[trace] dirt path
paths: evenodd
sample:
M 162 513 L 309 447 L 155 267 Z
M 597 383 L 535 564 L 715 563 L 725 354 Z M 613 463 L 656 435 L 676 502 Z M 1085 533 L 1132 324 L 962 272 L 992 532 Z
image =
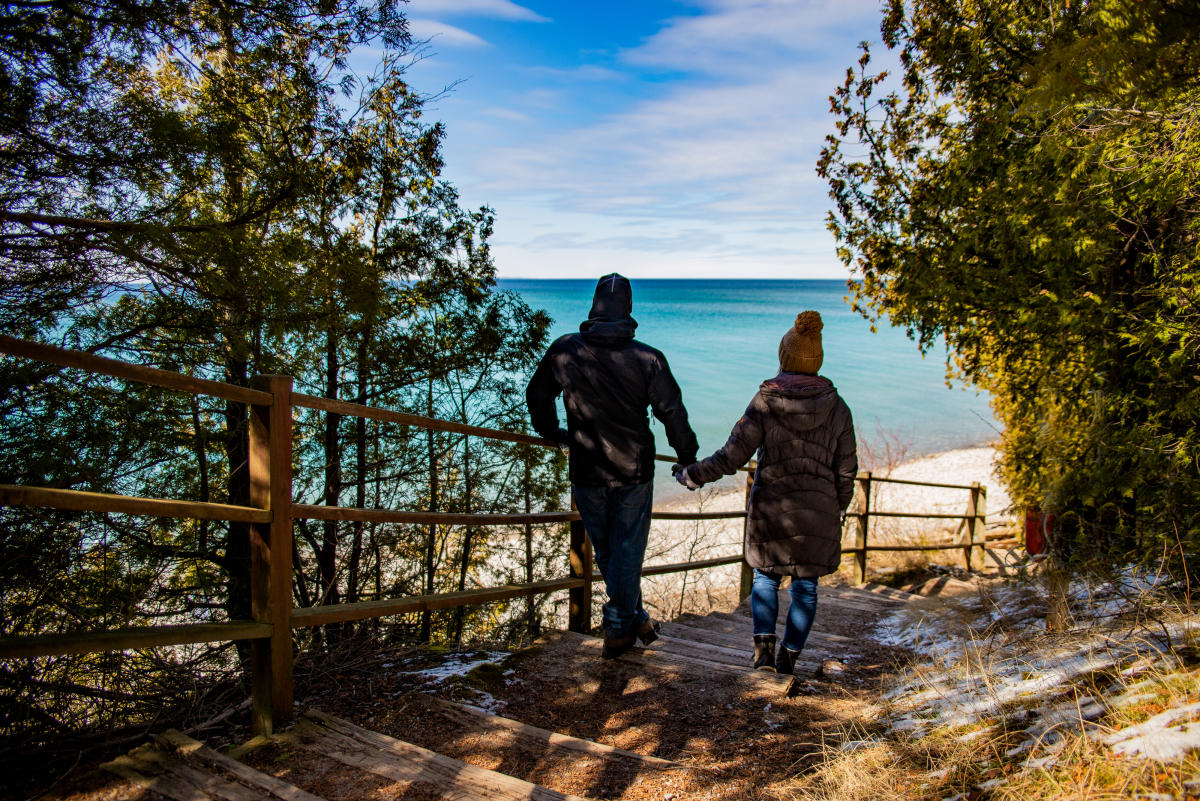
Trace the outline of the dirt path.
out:
M 316 708 L 370 730 L 566 794 L 599 799 L 754 799 L 771 797 L 770 784 L 822 760 L 877 698 L 885 675 L 911 655 L 902 649 L 877 644 L 868 636 L 889 602 L 823 585 L 817 623 L 804 664 L 789 694 L 775 677 L 734 667 L 739 649 L 751 649 L 750 624 L 744 612 L 681 620 L 675 632 L 706 626 L 713 631 L 726 664 L 707 665 L 671 655 L 686 644 L 664 640 L 626 660 L 601 660 L 592 643 L 575 635 L 549 636 L 531 648 L 508 655 L 496 652 L 441 654 L 419 651 L 374 653 L 339 672 L 309 679 L 309 686 L 320 688 L 300 701 L 300 708 Z M 426 789 L 363 774 L 286 738 L 251 750 L 245 758 L 250 766 L 330 800 L 434 797 Z M 635 753 L 584 754 L 492 727 L 477 726 L 427 700 L 431 697 L 476 706 L 549 732 L 580 738 Z M 99 779 L 71 794 L 48 797 L 85 801 L 113 798 L 158 798 L 157 794 L 112 780 Z M 657 758 L 650 765 L 636 755 Z

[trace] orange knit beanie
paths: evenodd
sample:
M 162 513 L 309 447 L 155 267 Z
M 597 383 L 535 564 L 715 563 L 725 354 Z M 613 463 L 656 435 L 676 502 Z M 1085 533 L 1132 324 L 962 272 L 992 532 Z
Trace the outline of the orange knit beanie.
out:
M 778 353 L 781 370 L 816 375 L 822 365 L 823 357 L 821 334 L 823 324 L 819 312 L 812 310 L 802 311 L 797 317 L 794 326 L 786 332 L 781 340 Z

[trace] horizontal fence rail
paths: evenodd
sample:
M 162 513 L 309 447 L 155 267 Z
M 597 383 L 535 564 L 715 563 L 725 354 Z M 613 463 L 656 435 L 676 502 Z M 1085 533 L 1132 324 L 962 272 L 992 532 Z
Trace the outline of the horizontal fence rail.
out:
M 291 377 L 261 375 L 242 387 L 0 335 L 0 353 L 175 391 L 247 404 L 250 410 L 250 506 L 139 497 L 65 489 L 0 485 L 0 506 L 46 508 L 69 511 L 250 523 L 258 548 L 251 579 L 254 620 L 139 627 L 100 631 L 0 639 L 0 659 L 54 656 L 176 645 L 249 641 L 251 649 L 252 725 L 256 732 L 270 734 L 275 724 L 292 716 L 292 630 L 367 619 L 456 608 L 567 591 L 569 628 L 582 632 L 591 628 L 592 584 L 601 577 L 593 571 L 591 549 L 577 511 L 514 513 L 455 513 L 301 504 L 293 503 L 291 475 L 293 411 L 296 407 L 430 430 L 548 448 L 559 447 L 548 440 L 525 433 L 504 431 L 293 392 Z M 270 559 L 270 555 L 292 553 L 294 521 L 315 520 L 449 526 L 500 526 L 569 524 L 569 576 L 532 582 L 443 593 L 293 608 L 291 558 Z M 973 549 L 982 550 L 982 529 L 986 507 L 986 487 L 877 478 L 865 471 L 856 477 L 856 499 L 846 521 L 857 527 L 855 545 L 841 551 L 855 557 L 859 581 L 866 581 L 866 557 L 870 551 L 913 551 L 963 549 L 970 567 Z M 871 511 L 872 486 L 881 482 L 971 491 L 970 501 L 964 514 Z M 913 546 L 873 545 L 867 541 L 871 518 L 959 519 L 968 530 L 963 542 Z M 743 597 L 748 594 L 751 572 L 742 553 L 679 563 L 644 566 L 642 575 L 651 576 L 741 564 Z M 676 521 L 746 519 L 745 509 L 713 512 L 652 511 L 652 519 Z M 744 467 L 748 500 L 756 466 Z M 675 457 L 656 453 L 657 461 L 676 462 Z
M 274 635 L 273 625 L 252 621 L 222 622 L 134 627 L 101 631 L 31 636 L 18 638 L 0 639 L 0 659 L 72 655 L 163 646 L 261 639 L 268 639 Z
M 222 382 L 188 376 L 177 372 L 133 364 L 88 353 L 37 343 L 29 342 L 0 334 L 0 352 L 62 367 L 66 367 L 195 395 L 206 395 L 236 402 L 251 404 L 270 405 L 273 399 L 269 393 Z
M 981 565 L 984 557 L 984 529 L 986 522 L 986 488 L 978 483 L 966 484 L 945 484 L 875 476 L 868 470 L 856 475 L 855 499 L 852 505 L 854 511 L 848 511 L 845 518 L 855 526 L 855 546 L 842 549 L 842 555 L 853 555 L 855 560 L 855 577 L 859 583 L 865 583 L 868 576 L 867 559 L 869 552 L 917 552 L 947 550 L 962 550 L 967 570 Z M 872 509 L 872 490 L 874 485 L 882 483 L 969 491 L 969 497 L 966 510 L 962 513 L 948 513 L 881 511 Z M 910 545 L 870 545 L 869 540 L 871 518 L 959 520 L 964 531 L 962 541 L 955 543 L 925 543 Z

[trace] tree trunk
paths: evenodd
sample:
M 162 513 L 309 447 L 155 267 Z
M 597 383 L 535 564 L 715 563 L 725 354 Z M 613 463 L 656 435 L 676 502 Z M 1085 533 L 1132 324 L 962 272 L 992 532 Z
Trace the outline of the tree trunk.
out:
M 524 524 L 525 566 L 525 583 L 532 583 L 534 579 L 533 534 L 533 525 L 528 522 Z M 525 457 L 523 484 L 524 504 L 525 514 L 532 514 L 532 463 L 533 455 L 530 451 Z M 540 627 L 536 612 L 536 600 L 534 595 L 530 594 L 527 598 L 526 628 L 531 639 L 538 637 Z
M 191 413 L 194 431 L 194 449 L 197 462 L 200 502 L 211 502 L 211 496 L 209 484 L 209 468 L 207 456 L 207 439 L 201 423 L 198 397 L 193 395 L 191 399 Z M 201 553 L 207 553 L 209 547 L 208 538 L 210 521 L 206 520 L 198 521 L 199 530 L 197 550 Z
M 438 465 L 435 434 L 431 428 L 426 430 L 428 460 L 429 512 L 439 511 L 439 488 Z M 425 595 L 434 593 L 435 583 L 434 578 L 437 525 L 431 522 L 427 528 L 424 559 Z M 427 643 L 431 638 L 431 614 L 427 609 L 421 612 L 420 642 Z M 427 398 L 426 415 L 432 418 L 434 413 L 433 394 L 433 378 L 431 374 L 427 382 Z
M 464 513 L 469 515 L 474 512 L 472 493 L 473 488 L 470 437 L 464 435 L 463 466 L 464 487 L 465 485 L 463 508 Z M 464 530 L 459 569 L 459 575 L 456 587 L 459 592 L 464 591 L 470 562 L 473 541 L 474 527 L 467 525 Z M 453 638 L 457 646 L 461 644 L 462 631 L 465 612 L 465 608 L 460 606 L 455 608 L 453 630 Z
M 337 604 L 340 598 L 337 585 L 337 521 L 323 521 L 321 547 L 318 558 L 318 571 L 322 603 L 328 605 Z M 325 478 L 324 499 L 325 506 L 338 506 L 340 502 L 341 478 L 339 444 L 339 427 L 341 416 L 331 412 L 326 414 L 324 437 Z M 336 334 L 331 330 L 326 333 L 326 361 L 327 381 L 325 397 L 334 400 L 338 399 L 338 382 L 340 366 L 338 359 L 338 340 Z M 326 634 L 331 638 L 336 637 L 336 625 L 326 626 Z
M 359 416 L 355 420 L 355 453 L 356 461 L 355 484 L 355 508 L 365 508 L 366 500 L 366 471 L 367 467 L 366 434 L 366 417 Z M 347 603 L 356 603 L 359 597 L 360 566 L 363 548 L 364 526 L 363 521 L 354 521 L 352 543 L 348 562 L 346 599 Z M 365 330 L 361 332 L 357 348 L 357 384 L 356 403 L 366 406 L 367 394 L 367 344 L 369 333 Z M 354 623 L 346 623 L 347 634 L 351 633 Z

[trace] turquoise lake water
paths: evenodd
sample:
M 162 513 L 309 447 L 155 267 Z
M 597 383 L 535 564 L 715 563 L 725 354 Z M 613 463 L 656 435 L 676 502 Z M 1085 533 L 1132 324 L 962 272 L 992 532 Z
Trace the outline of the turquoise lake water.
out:
M 848 290 L 842 280 L 695 280 L 633 279 L 633 317 L 638 321 L 637 338 L 664 352 L 679 385 L 704 457 L 720 446 L 762 381 L 778 373 L 777 343 L 802 309 L 817 309 L 824 319 L 823 344 L 825 355 L 821 374 L 831 379 L 852 410 L 859 439 L 878 443 L 882 430 L 907 445 L 909 457 L 989 442 L 998 436 L 986 394 L 959 383 L 946 387 L 945 353 L 937 350 L 925 358 L 902 330 L 881 326 L 877 333 L 843 299 Z M 532 307 L 546 309 L 554 319 L 552 338 L 577 330 L 589 310 L 596 279 L 576 280 L 500 279 L 499 289 L 517 291 Z M 670 453 L 662 426 L 651 418 L 659 453 Z

